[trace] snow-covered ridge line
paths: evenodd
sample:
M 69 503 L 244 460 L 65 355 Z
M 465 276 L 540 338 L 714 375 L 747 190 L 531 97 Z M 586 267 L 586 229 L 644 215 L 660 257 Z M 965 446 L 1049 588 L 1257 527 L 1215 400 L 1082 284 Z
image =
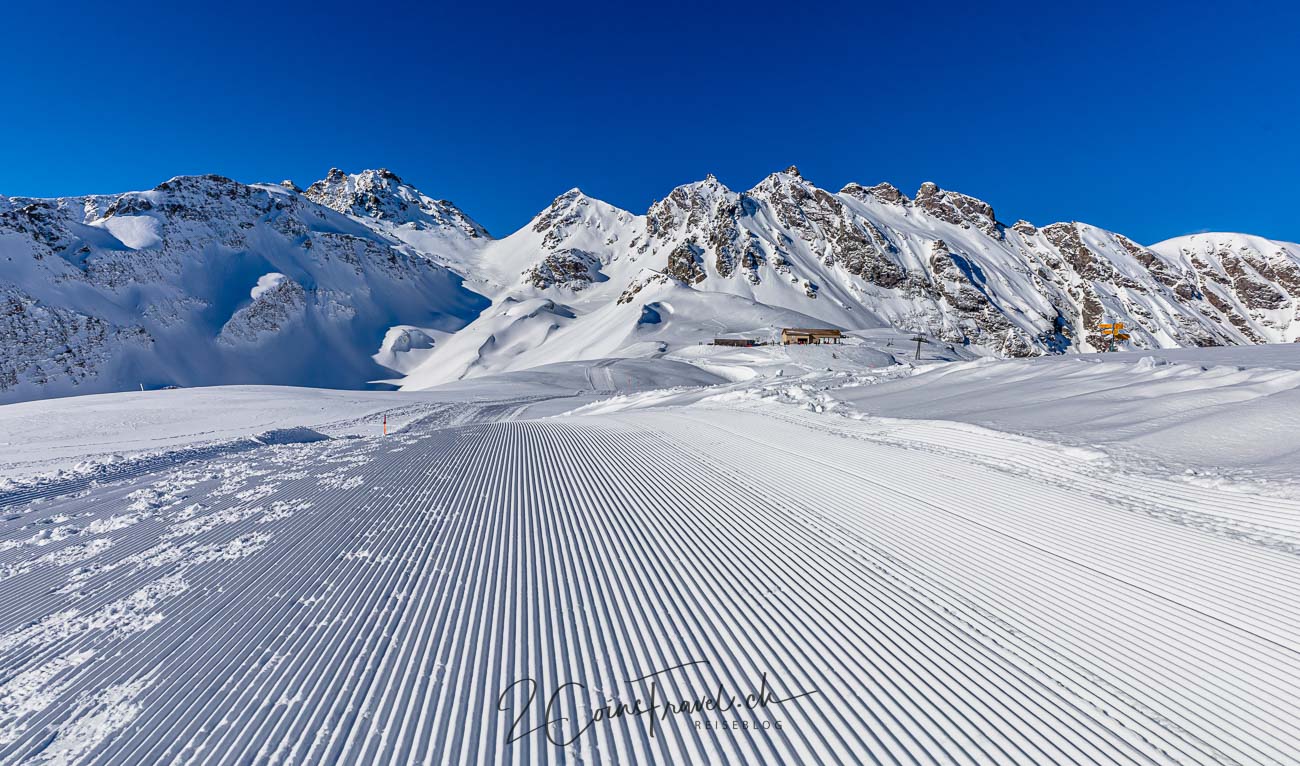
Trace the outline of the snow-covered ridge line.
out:
M 1080 223 L 1004 224 L 987 202 L 927 182 L 911 197 L 887 183 L 821 190 L 792 166 L 739 193 L 712 176 L 676 188 L 639 215 L 572 190 L 561 195 L 522 229 L 497 241 L 453 203 L 426 195 L 384 168 L 351 174 L 335 169 L 302 192 L 295 184 L 241 184 L 219 176 L 179 176 L 147 192 L 40 200 L 0 198 L 0 402 L 76 393 L 215 383 L 285 383 L 357 388 L 377 380 L 400 380 L 405 388 L 571 360 L 670 353 L 726 333 L 766 337 L 780 324 L 814 324 L 853 330 L 893 327 L 985 354 L 1018 357 L 1104 349 L 1099 322 L 1124 321 L 1135 349 L 1287 342 L 1300 338 L 1300 246 L 1230 233 L 1198 235 L 1144 247 L 1124 236 Z

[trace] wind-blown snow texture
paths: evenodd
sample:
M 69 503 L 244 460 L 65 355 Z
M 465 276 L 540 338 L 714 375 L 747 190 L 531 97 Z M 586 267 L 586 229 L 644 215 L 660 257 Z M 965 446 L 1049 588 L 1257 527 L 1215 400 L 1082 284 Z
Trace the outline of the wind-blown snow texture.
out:
M 767 338 L 780 324 L 911 330 L 988 355 L 1017 356 L 1099 350 L 1098 322 L 1115 319 L 1127 323 L 1135 349 L 1293 341 L 1300 337 L 1300 246 L 1241 235 L 1203 234 L 1143 247 L 1120 235 L 1080 223 L 1003 225 L 981 200 L 926 184 L 911 198 L 887 184 L 822 191 L 791 168 L 739 193 L 712 178 L 678 187 L 640 216 L 570 190 L 519 231 L 498 241 L 453 204 L 421 193 L 387 170 L 330 173 L 301 192 L 291 184 L 249 186 L 214 176 L 175 178 L 148 192 L 48 200 L 0 198 L 0 401 L 176 385 L 271 383 L 357 388 L 384 379 L 412 388 L 555 362 L 659 354 L 732 332 Z
M 1132 472 L 1100 448 L 1055 444 L 960 423 L 873 418 L 871 391 L 905 411 L 897 379 L 966 394 L 969 418 L 997 403 L 1018 377 L 1064 400 L 1066 390 L 1154 393 L 1169 384 L 1215 398 L 1203 437 L 1233 404 L 1223 380 L 1196 377 L 1206 359 L 954 362 L 924 368 L 824 369 L 842 353 L 868 359 L 888 353 L 854 347 L 758 350 L 784 371 L 728 384 L 666 359 L 572 363 L 419 393 L 382 392 L 336 399 L 309 392 L 301 413 L 330 434 L 332 419 L 361 412 L 376 425 L 384 404 L 426 408 L 395 435 L 320 440 L 265 438 L 244 449 L 139 465 L 69 493 L 37 483 L 26 496 L 0 496 L 0 762 L 822 764 L 1283 764 L 1300 760 L 1300 611 L 1300 502 L 1250 486 Z M 277 411 L 246 388 L 101 396 L 84 415 L 90 440 L 124 430 L 160 396 L 268 414 Z M 1243 401 L 1293 388 L 1297 354 L 1252 361 L 1236 349 Z M 764 690 L 776 697 L 757 710 L 673 711 L 664 704 Z M 655 715 L 613 717 L 581 730 L 600 708 L 651 700 L 645 675 L 658 671 Z M 186 422 L 153 421 L 154 436 L 182 445 Z M 1105 413 L 1113 424 L 1145 417 L 1121 401 Z M 22 406 L 72 410 L 90 397 Z

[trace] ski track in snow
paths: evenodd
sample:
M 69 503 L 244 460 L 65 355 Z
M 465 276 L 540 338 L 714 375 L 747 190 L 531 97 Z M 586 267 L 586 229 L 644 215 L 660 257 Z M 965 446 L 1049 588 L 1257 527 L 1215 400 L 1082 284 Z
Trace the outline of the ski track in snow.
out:
M 953 424 L 856 422 L 762 402 L 460 426 L 467 417 L 502 418 L 524 405 L 512 403 L 461 414 L 432 414 L 390 437 L 272 446 L 202 460 L 7 509 L 0 543 L 0 763 L 636 763 L 1277 764 L 1300 762 L 1300 504 L 1113 472 L 1108 482 L 1084 459 L 1026 440 Z M 510 730 L 524 697 L 511 683 L 528 677 L 574 719 L 602 706 L 648 697 L 639 676 L 679 666 L 661 679 L 660 695 L 673 700 L 757 690 L 764 673 L 778 695 L 812 694 L 766 710 L 656 717 L 653 737 L 645 717 L 599 722 L 563 748 L 535 732 L 507 745 L 505 739 L 545 722 L 540 701 Z M 699 728 L 704 721 L 781 722 L 781 729 Z M 575 733 L 568 721 L 552 729 L 562 741 Z

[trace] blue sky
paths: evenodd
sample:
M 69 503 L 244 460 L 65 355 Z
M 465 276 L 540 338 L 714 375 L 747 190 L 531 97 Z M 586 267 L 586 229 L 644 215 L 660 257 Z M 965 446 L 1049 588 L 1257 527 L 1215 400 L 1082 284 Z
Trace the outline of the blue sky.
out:
M 1223 4 L 1215 11 L 1159 4 L 862 3 L 577 3 L 501 4 L 232 2 L 200 6 L 69 0 L 8 6 L 0 46 L 5 85 L 0 98 L 0 194 L 50 196 L 148 188 L 176 174 L 214 172 L 248 182 L 289 178 L 305 186 L 335 165 L 351 171 L 384 165 L 433 196 L 450 198 L 499 236 L 511 232 L 570 186 L 639 213 L 676 185 L 713 173 L 732 188 L 745 189 L 771 172 L 797 163 L 807 179 L 833 191 L 848 182 L 890 181 L 910 194 L 925 179 L 988 200 L 1004 221 L 1084 220 L 1150 242 L 1198 230 L 1234 230 L 1299 241 L 1300 110 L 1299 11 L 1280 5 Z

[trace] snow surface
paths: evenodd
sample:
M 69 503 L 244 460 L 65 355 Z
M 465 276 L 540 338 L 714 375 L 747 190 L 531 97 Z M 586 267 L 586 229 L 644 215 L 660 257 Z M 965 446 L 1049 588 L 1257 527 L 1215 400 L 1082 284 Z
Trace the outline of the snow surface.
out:
M 250 292 L 250 297 L 255 300 L 260 296 L 278 286 L 287 278 L 284 274 L 276 272 L 270 272 L 258 278 L 256 283 Z
M 1291 483 L 1300 465 L 1300 345 L 1281 344 L 1251 348 L 1187 349 L 996 362 L 989 360 L 929 367 L 902 381 L 837 390 L 833 397 L 867 415 L 959 421 L 1103 451 L 1124 463 L 1166 474 L 1182 472 L 1191 477 L 1232 477 L 1238 480 L 1266 479 Z
M 80 397 L 0 407 L 4 470 L 15 486 L 0 497 L 0 762 L 641 763 L 1279 764 L 1300 762 L 1300 562 L 1300 499 L 1293 498 L 1297 348 L 1280 346 L 1016 361 L 974 360 L 936 343 L 917 361 L 897 333 L 873 330 L 837 347 L 680 348 L 670 355 L 578 361 L 464 380 L 422 392 L 347 392 L 240 386 Z M 30 468 L 119 451 L 121 469 L 32 479 Z M 654 695 L 657 711 L 580 725 L 601 710 Z M 739 710 L 671 710 L 663 704 L 734 694 Z M 776 699 L 745 710 L 744 695 L 766 688 Z

